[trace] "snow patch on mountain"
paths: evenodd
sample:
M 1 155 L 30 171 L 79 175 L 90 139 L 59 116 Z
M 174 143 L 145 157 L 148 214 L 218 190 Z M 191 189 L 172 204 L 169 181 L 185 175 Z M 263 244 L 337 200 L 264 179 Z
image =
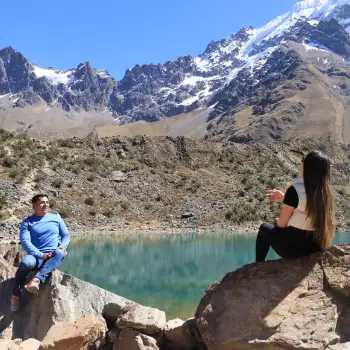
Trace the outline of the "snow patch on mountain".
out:
M 296 13 L 298 16 L 303 17 L 312 18 L 310 17 L 317 18 L 327 18 L 332 15 L 332 13 L 338 5 L 339 6 L 349 4 L 349 0 L 305 0 L 295 4 L 292 10 L 292 13 Z
M 350 4 L 350 0 L 305 0 L 294 5 L 293 9 L 271 21 L 264 26 L 252 32 L 251 40 L 245 46 L 242 55 L 249 54 L 249 53 L 255 45 L 281 35 L 290 28 L 296 24 L 296 22 L 302 19 L 310 19 L 309 23 L 315 27 L 321 19 L 330 18 L 336 8 L 342 5 Z M 344 24 L 350 23 L 350 19 L 342 20 Z
M 52 69 L 49 68 L 45 69 L 34 65 L 34 73 L 38 78 L 42 77 L 46 77 L 52 84 L 57 85 L 61 83 L 65 85 L 69 85 L 74 79 L 74 70 L 62 71 L 56 71 Z

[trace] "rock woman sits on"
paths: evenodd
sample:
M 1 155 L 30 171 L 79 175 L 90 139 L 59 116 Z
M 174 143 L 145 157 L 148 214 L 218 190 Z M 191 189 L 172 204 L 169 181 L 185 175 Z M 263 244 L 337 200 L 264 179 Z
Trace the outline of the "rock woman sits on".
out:
M 319 151 L 312 151 L 303 159 L 300 168 L 300 175 L 292 183 L 285 193 L 275 190 L 268 191 L 267 195 L 271 201 L 276 201 L 283 202 L 280 215 L 275 221 L 275 225 L 269 224 L 262 224 L 259 230 L 256 242 L 256 262 L 264 262 L 269 251 L 270 247 L 283 258 L 288 259 L 293 259 L 306 256 L 329 247 L 331 239 L 335 232 L 334 207 L 334 194 L 331 186 L 330 173 L 330 159 Z

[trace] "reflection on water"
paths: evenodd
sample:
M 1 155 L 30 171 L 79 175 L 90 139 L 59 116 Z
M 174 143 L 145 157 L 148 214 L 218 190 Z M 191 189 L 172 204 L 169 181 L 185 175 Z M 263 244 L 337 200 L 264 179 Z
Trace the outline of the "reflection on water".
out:
M 207 236 L 199 236 L 194 235 L 157 237 L 152 239 L 148 237 L 131 238 L 108 238 L 73 242 L 70 247 L 69 254 L 62 266 L 62 270 L 96 285 L 144 305 L 155 307 L 165 311 L 168 318 L 192 316 L 199 301 L 207 287 L 212 283 L 220 279 L 227 273 L 254 261 L 255 255 L 255 235 L 244 235 L 230 236 L 218 234 Z M 350 233 L 342 233 L 335 237 L 333 245 L 350 241 Z M 269 259 L 278 258 L 276 254 L 270 252 Z

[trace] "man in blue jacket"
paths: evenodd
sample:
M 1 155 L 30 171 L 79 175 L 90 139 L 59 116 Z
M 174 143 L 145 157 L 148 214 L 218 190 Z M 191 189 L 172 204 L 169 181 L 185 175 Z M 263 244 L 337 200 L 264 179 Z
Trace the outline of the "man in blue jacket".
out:
M 13 294 L 11 300 L 11 311 L 17 311 L 20 306 L 20 297 L 23 287 L 29 292 L 35 294 L 39 292 L 40 284 L 44 283 L 50 273 L 59 266 L 62 261 L 67 254 L 66 250 L 70 240 L 70 234 L 64 222 L 60 216 L 50 212 L 49 197 L 45 194 L 37 194 L 32 199 L 34 214 L 28 217 L 22 222 L 20 230 L 20 240 L 24 249 L 28 254 L 22 260 L 16 273 Z M 39 270 L 35 276 L 28 284 L 24 286 L 25 280 L 29 272 L 35 269 Z

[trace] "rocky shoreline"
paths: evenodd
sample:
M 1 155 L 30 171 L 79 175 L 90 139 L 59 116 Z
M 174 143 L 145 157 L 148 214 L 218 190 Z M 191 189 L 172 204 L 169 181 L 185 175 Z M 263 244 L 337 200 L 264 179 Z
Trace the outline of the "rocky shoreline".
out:
M 100 227 L 83 226 L 73 222 L 68 222 L 67 225 L 70 231 L 72 240 L 101 237 L 128 237 L 151 236 L 157 237 L 171 235 L 183 235 L 195 233 L 199 235 L 210 234 L 217 234 L 234 235 L 256 233 L 260 225 L 253 223 L 249 225 L 242 226 L 222 224 L 220 225 L 200 226 L 183 225 L 179 224 L 172 227 L 169 226 L 124 222 L 117 225 L 110 224 L 106 226 L 101 225 Z M 19 244 L 19 231 L 20 221 L 4 221 L 0 223 L 0 244 Z
M 247 265 L 224 276 L 222 280 L 210 285 L 199 302 L 194 318 L 168 320 L 164 311 L 141 305 L 59 271 L 54 272 L 49 282 L 42 285 L 38 296 L 24 294 L 20 311 L 14 314 L 10 312 L 9 307 L 17 256 L 16 248 L 0 252 L 0 349 L 15 350 L 192 350 L 271 349 L 271 350 L 298 349 L 342 350 L 350 347 L 349 325 L 350 321 L 349 297 L 350 279 L 349 270 L 350 244 L 332 247 L 324 252 L 300 259 L 271 261 Z

